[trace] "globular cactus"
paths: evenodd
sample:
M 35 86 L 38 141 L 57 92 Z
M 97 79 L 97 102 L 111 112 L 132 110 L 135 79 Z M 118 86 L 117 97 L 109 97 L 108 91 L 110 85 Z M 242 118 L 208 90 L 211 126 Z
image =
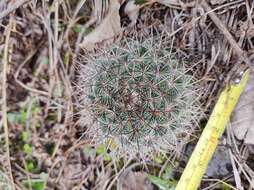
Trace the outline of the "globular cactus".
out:
M 91 134 L 97 142 L 108 142 L 109 139 L 113 140 L 115 147 L 115 151 L 121 155 L 135 156 L 144 158 L 149 157 L 155 152 L 176 150 L 178 145 L 185 143 L 194 126 L 198 114 L 197 97 L 193 77 L 189 75 L 183 60 L 180 60 L 177 55 L 173 55 L 168 45 L 166 40 L 151 37 L 140 41 L 131 39 L 126 39 L 120 44 L 98 50 L 94 55 L 85 58 L 86 65 L 81 68 L 79 81 L 80 95 L 80 102 L 82 106 L 82 110 L 81 120 L 89 126 L 88 134 Z

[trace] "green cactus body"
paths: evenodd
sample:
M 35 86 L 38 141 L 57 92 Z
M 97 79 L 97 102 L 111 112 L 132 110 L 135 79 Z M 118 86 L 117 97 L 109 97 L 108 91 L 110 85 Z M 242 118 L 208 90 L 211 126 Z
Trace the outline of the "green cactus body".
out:
M 99 136 L 101 140 L 106 142 L 107 138 L 112 138 L 117 147 L 118 152 L 138 156 L 146 157 L 152 152 L 166 151 L 174 149 L 181 140 L 180 136 L 185 136 L 193 127 L 193 121 L 196 115 L 197 107 L 195 103 L 196 96 L 194 92 L 193 77 L 187 74 L 183 63 L 173 56 L 164 44 L 159 44 L 156 40 L 151 38 L 140 42 L 133 40 L 127 40 L 121 44 L 108 48 L 88 59 L 88 67 L 92 68 L 95 74 L 86 81 L 82 80 L 82 86 L 86 86 L 85 90 L 85 96 L 80 96 L 86 100 L 85 103 L 88 115 L 93 118 L 93 124 L 90 124 L 95 136 Z M 82 76 L 91 76 L 84 70 Z

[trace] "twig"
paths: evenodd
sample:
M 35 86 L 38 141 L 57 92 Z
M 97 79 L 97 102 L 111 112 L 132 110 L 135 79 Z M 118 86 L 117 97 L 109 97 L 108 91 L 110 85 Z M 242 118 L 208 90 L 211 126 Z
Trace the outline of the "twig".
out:
M 224 179 L 220 180 L 222 179 L 204 179 L 201 181 L 210 182 L 215 182 L 215 184 L 220 184 L 220 183 L 226 186 L 227 187 L 228 187 L 233 190 L 240 190 L 238 189 L 237 189 L 231 185 L 227 183 L 226 183 Z M 208 190 L 208 188 L 211 189 L 208 187 L 202 190 Z M 211 185 L 214 186 L 214 184 Z
M 201 17 L 201 16 L 196 17 L 195 19 L 185 23 L 180 27 L 172 32 L 172 33 L 169 34 L 170 37 L 172 37 L 179 32 L 185 28 L 189 27 L 190 24 L 193 24 L 197 22 Z M 237 1 L 236 1 L 224 4 L 224 5 L 217 7 L 213 9 L 210 9 L 210 11 L 208 11 L 202 15 L 202 16 L 206 16 L 208 14 L 217 10 L 220 10 L 224 8 L 225 7 L 241 3 L 242 1 L 243 3 L 243 0 L 239 0 Z
M 9 175 L 11 182 L 12 189 L 15 190 L 15 186 L 12 174 L 12 171 L 10 159 L 9 137 L 8 127 L 7 114 L 7 95 L 6 91 L 7 87 L 7 68 L 9 56 L 8 55 L 9 49 L 9 45 L 11 30 L 12 26 L 12 22 L 11 20 L 7 28 L 6 34 L 4 51 L 3 62 L 3 71 L 2 90 L 2 101 L 3 99 L 2 108 L 2 113 L 4 130 L 5 138 L 6 152 L 8 169 L 9 171 Z
M 15 3 L 1 13 L 0 14 L 0 20 L 7 16 L 8 15 L 12 12 L 14 11 L 24 4 L 30 1 L 31 0 L 17 0 L 19 1 L 15 1 L 17 2 Z
M 26 63 L 33 57 L 38 50 L 37 48 L 36 50 L 32 51 L 27 57 L 20 65 L 14 75 L 14 78 L 17 83 L 22 87 L 27 90 L 33 93 L 40 94 L 44 96 L 48 96 L 48 93 L 47 92 L 35 89 L 26 85 L 21 81 L 18 78 L 19 75 L 21 70 Z
M 250 65 L 250 61 L 247 56 L 246 54 L 241 48 L 235 40 L 231 34 L 228 30 L 224 23 L 219 19 L 215 12 L 213 12 L 211 8 L 206 1 L 207 0 L 202 0 L 201 3 L 202 7 L 207 11 L 209 16 L 214 23 L 223 34 L 230 44 L 237 55 L 239 56 L 240 60 L 245 62 L 248 66 Z M 242 63 L 240 61 L 236 63 L 234 67 L 240 67 L 238 66 Z
M 243 190 L 243 188 L 241 184 L 242 184 L 241 181 L 240 174 L 237 169 L 236 164 L 233 158 L 233 154 L 231 149 L 228 149 L 228 150 L 230 157 L 231 163 L 233 170 L 234 178 L 237 189 L 242 190 Z M 227 144 L 232 147 L 233 147 L 232 143 L 233 143 L 231 138 L 235 138 L 234 137 L 232 134 L 233 132 L 230 124 L 227 128 Z
M 106 190 L 110 190 L 114 184 L 118 179 L 121 174 L 125 171 L 126 171 L 127 168 L 126 167 L 131 163 L 132 159 L 128 159 L 127 161 L 121 169 L 111 181 Z M 130 168 L 130 169 L 135 167 L 140 164 L 138 163 L 134 164 L 128 168 Z

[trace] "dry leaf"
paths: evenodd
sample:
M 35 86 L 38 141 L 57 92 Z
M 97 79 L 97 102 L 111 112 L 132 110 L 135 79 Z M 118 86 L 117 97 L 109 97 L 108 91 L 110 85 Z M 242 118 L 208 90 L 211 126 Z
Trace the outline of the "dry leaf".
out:
M 131 24 L 130 22 L 129 27 L 133 27 L 136 23 L 138 18 L 139 12 L 140 7 L 141 9 L 141 5 L 139 5 L 135 4 L 135 1 L 129 1 L 126 5 L 124 11 L 127 16 L 128 14 L 128 16 L 131 21 Z
M 98 27 L 92 32 L 86 36 L 84 37 L 83 42 L 79 45 L 83 48 L 87 50 L 92 50 L 95 46 L 96 44 L 104 42 L 110 43 L 114 41 L 115 37 L 121 34 L 122 30 L 120 20 L 119 10 L 120 8 L 120 4 L 118 0 L 110 0 L 110 4 L 108 14 L 106 15 L 104 19 Z
M 254 73 L 253 70 L 250 74 L 250 76 L 244 91 L 241 96 L 236 106 L 232 116 L 231 123 L 233 131 L 236 137 L 240 140 L 244 140 L 244 143 L 254 145 Z
M 163 4 L 167 6 L 168 5 L 180 5 L 180 4 L 179 0 L 156 0 L 157 2 Z
M 143 7 L 157 2 L 158 3 L 163 4 L 168 6 L 169 5 L 181 5 L 178 2 L 178 0 L 146 0 L 142 3 L 137 3 L 137 0 L 131 0 L 129 1 L 128 1 L 124 9 L 124 13 L 127 15 L 131 22 L 128 26 L 129 28 L 133 27 L 136 23 L 139 15 L 139 10 Z
M 152 184 L 148 181 L 146 173 L 142 172 L 136 172 L 130 171 L 122 175 L 121 174 L 119 181 L 121 181 L 119 185 L 119 190 L 153 190 Z

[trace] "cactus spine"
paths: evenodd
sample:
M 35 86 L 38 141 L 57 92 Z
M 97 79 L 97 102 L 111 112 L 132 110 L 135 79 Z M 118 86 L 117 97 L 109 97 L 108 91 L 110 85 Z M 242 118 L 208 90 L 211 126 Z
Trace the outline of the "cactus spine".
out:
M 193 77 L 187 73 L 184 62 L 179 60 L 176 55 L 172 55 L 165 40 L 154 38 L 148 38 L 140 42 L 132 39 L 127 39 L 119 45 L 114 45 L 111 47 L 102 49 L 94 55 L 86 59 L 87 64 L 81 71 L 80 78 L 81 100 L 83 105 L 84 113 L 82 117 L 86 121 L 90 120 L 90 131 L 96 139 L 106 142 L 110 137 L 117 146 L 116 151 L 122 154 L 136 156 L 147 157 L 153 152 L 166 151 L 175 149 L 179 143 L 183 143 L 184 139 L 193 128 L 193 123 L 196 119 L 198 107 L 195 100 L 196 99 L 195 88 L 193 84 Z

